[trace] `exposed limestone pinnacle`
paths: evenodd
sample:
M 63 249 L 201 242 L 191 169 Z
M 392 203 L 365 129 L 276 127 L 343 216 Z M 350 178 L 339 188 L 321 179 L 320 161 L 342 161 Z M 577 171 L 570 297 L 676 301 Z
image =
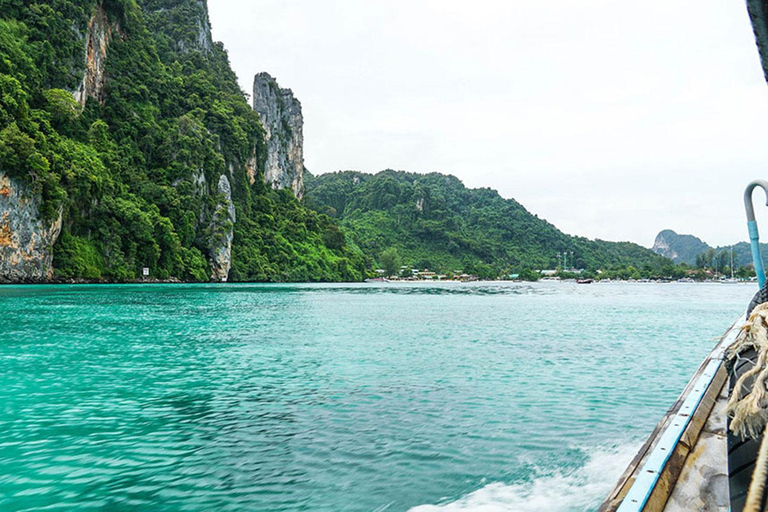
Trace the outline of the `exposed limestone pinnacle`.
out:
M 253 90 L 253 108 L 259 115 L 265 130 L 265 139 L 267 152 L 264 173 L 264 181 L 275 189 L 291 188 L 297 198 L 301 199 L 304 193 L 303 174 L 304 169 L 303 152 L 303 120 L 300 102 L 295 98 L 291 90 L 281 88 L 273 77 L 266 73 L 260 73 L 255 76 Z
M 227 281 L 231 265 L 231 249 L 234 236 L 234 224 L 236 220 L 236 212 L 232 198 L 231 186 L 226 175 L 221 175 L 218 184 L 218 192 L 222 198 L 219 202 L 214 213 L 212 226 L 213 236 L 211 251 L 211 280 L 223 282 Z
M 673 260 L 678 257 L 678 253 L 671 248 L 666 236 L 670 232 L 666 230 L 659 233 L 656 238 L 653 245 L 652 250 L 656 253 Z M 671 234 L 675 234 L 674 232 Z
M 85 38 L 85 73 L 80 86 L 73 94 L 74 98 L 83 107 L 90 96 L 100 102 L 103 102 L 103 91 L 106 79 L 105 71 L 105 63 L 109 44 L 112 37 L 112 30 L 103 7 L 99 4 L 88 25 L 88 31 Z

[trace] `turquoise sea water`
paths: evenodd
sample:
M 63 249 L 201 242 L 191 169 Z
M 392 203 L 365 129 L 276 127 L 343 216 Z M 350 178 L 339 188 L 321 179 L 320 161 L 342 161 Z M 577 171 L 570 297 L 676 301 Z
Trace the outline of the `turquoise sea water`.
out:
M 55 286 L 0 287 L 0 510 L 310 510 L 329 511 L 528 510 L 581 511 L 595 508 L 725 329 L 742 313 L 755 289 L 753 285 L 657 284 L 448 284 Z

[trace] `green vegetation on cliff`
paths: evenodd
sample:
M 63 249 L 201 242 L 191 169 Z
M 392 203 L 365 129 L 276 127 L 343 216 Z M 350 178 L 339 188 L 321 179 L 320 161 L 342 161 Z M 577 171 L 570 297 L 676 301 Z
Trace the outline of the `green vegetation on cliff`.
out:
M 467 189 L 457 177 L 435 173 L 425 175 L 387 170 L 374 175 L 350 171 L 305 177 L 308 205 L 338 220 L 347 231 L 351 240 L 367 254 L 372 255 L 379 265 L 394 267 L 397 263 L 447 272 L 459 270 L 489 278 L 530 269 L 555 268 L 559 265 L 558 253 L 567 253 L 568 265 L 589 270 L 623 270 L 632 266 L 631 277 L 674 274 L 674 267 L 671 261 L 633 243 L 597 241 L 566 235 L 549 223 L 530 213 L 515 200 L 502 198 L 496 191 L 487 188 Z
M 230 280 L 284 281 L 289 280 L 358 280 L 364 277 L 364 261 L 358 250 L 348 246 L 342 233 L 329 217 L 303 207 L 289 192 L 272 190 L 263 184 L 263 128 L 238 85 L 221 43 L 210 43 L 205 3 L 193 0 L 103 0 L 60 0 L 42 1 L 0 0 L 0 170 L 27 186 L 41 202 L 41 215 L 50 222 L 62 215 L 62 233 L 54 248 L 54 265 L 58 279 L 130 280 L 139 277 L 142 267 L 149 267 L 153 277 L 205 281 L 211 277 L 211 258 L 233 228 Z M 218 184 L 221 176 L 228 176 L 237 222 L 225 221 L 227 200 Z M 85 89 L 84 107 L 73 98 L 85 75 L 87 53 L 89 67 L 100 71 Z M 99 63 L 99 44 L 106 49 L 106 57 Z M 89 36 L 99 39 L 86 53 Z

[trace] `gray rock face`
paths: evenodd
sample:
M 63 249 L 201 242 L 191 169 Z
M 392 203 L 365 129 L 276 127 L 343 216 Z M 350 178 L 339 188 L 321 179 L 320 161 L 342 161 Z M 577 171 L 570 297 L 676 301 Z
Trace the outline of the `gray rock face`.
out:
M 276 189 L 291 188 L 297 198 L 301 199 L 304 193 L 303 174 L 304 169 L 303 152 L 303 117 L 300 103 L 294 96 L 291 90 L 280 88 L 275 79 L 266 73 L 260 73 L 255 76 L 253 90 L 253 108 L 259 115 L 266 132 L 265 137 L 267 151 L 264 178 L 266 183 Z
M 677 252 L 672 249 L 669 242 L 664 235 L 664 232 L 660 232 L 657 236 L 654 242 L 652 249 L 654 252 L 658 254 L 674 260 L 678 257 Z
M 192 52 L 209 53 L 213 47 L 209 14 L 206 0 L 174 0 L 156 1 L 138 0 L 150 28 L 168 35 L 173 50 L 182 54 Z M 178 20 L 184 20 L 181 24 Z
M 205 52 L 210 52 L 213 46 L 212 42 L 211 29 L 208 12 L 207 4 L 205 0 L 198 0 L 198 8 L 203 15 L 200 16 L 197 21 L 197 34 L 195 47 L 200 51 Z
M 197 14 L 195 17 L 196 32 L 193 38 L 188 41 L 181 39 L 177 41 L 178 48 L 181 52 L 196 51 L 205 53 L 212 51 L 212 45 L 211 28 L 206 0 L 195 0 Z
M 694 264 L 698 255 L 708 250 L 710 246 L 695 236 L 678 234 L 671 230 L 663 230 L 657 235 L 652 249 L 655 253 L 673 260 L 675 263 L 683 263 Z
M 61 232 L 61 212 L 53 223 L 47 224 L 40 219 L 38 200 L 32 196 L 27 187 L 0 171 L 0 282 L 12 283 L 49 281 L 53 276 L 53 245 Z
M 83 107 L 89 97 L 97 99 L 100 103 L 103 102 L 103 91 L 106 78 L 104 70 L 108 47 L 112 36 L 112 30 L 103 7 L 99 4 L 88 25 L 88 31 L 85 38 L 85 71 L 82 83 L 72 96 Z
M 218 184 L 218 192 L 222 196 L 214 213 L 212 227 L 211 267 L 212 271 L 211 280 L 226 282 L 231 266 L 231 252 L 234 224 L 236 220 L 236 210 L 233 202 L 230 183 L 226 175 L 221 175 Z

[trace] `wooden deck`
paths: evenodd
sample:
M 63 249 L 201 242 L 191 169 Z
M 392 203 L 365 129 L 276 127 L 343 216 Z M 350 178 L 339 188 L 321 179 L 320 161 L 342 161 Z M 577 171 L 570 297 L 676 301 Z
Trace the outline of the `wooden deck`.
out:
M 686 461 L 664 509 L 669 512 L 687 512 L 693 510 L 710 512 L 719 511 L 726 512 L 730 509 L 727 462 L 727 424 L 726 409 L 729 388 L 727 379 L 718 396 L 706 422 L 693 448 L 689 453 Z

